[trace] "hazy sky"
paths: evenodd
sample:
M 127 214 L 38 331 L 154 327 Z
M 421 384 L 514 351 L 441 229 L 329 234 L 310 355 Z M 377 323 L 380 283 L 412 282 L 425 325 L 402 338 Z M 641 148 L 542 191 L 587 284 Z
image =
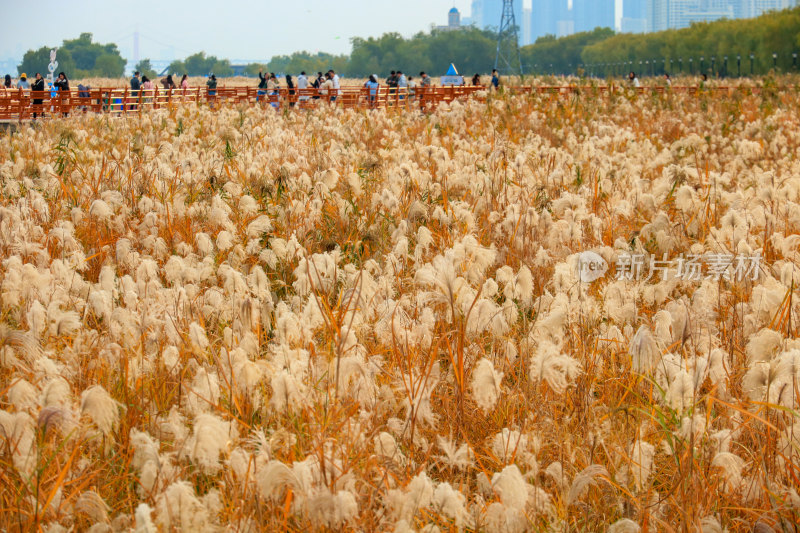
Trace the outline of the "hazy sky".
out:
M 139 58 L 167 59 L 180 58 L 201 50 L 221 58 L 257 60 L 301 50 L 350 53 L 350 37 L 378 36 L 385 32 L 396 31 L 405 36 L 430 29 L 431 24 L 446 24 L 448 10 L 455 5 L 465 17 L 470 13 L 470 0 L 282 0 L 276 1 L 212 0 L 132 0 L 121 2 L 117 0 L 37 0 L 32 5 L 20 0 L 0 0 L 0 58 L 21 58 L 25 51 L 45 45 L 54 46 L 66 38 L 75 38 L 82 32 L 91 32 L 96 42 L 116 42 L 125 58 L 132 58 L 133 34 L 139 28 Z M 531 0 L 523 0 L 523 5 L 528 7 Z

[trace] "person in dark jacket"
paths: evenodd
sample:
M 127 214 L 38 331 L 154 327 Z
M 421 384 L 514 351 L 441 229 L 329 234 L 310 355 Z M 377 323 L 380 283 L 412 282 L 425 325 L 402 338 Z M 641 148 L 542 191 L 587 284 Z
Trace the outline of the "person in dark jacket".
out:
M 291 75 L 287 74 L 285 77 L 287 85 L 289 98 L 289 103 L 290 107 L 294 107 L 295 103 L 293 96 L 295 95 L 295 85 Z
M 140 72 L 136 71 L 130 81 L 131 95 L 134 100 L 138 99 L 139 91 L 141 87 Z M 131 105 L 130 107 L 131 111 L 136 109 L 136 105 Z
M 266 95 L 267 91 L 267 87 L 269 78 L 269 72 L 265 76 L 262 71 L 259 71 L 258 76 L 260 81 L 259 81 L 256 101 L 258 102 L 262 96 Z
M 35 79 L 31 87 L 31 91 L 36 91 L 43 92 L 45 89 L 45 83 L 44 79 L 38 71 L 35 75 Z M 43 99 L 41 97 L 33 99 L 34 110 L 33 115 L 33 119 L 37 118 L 37 109 L 42 110 Z M 43 111 L 40 111 L 41 116 L 44 117 Z
M 396 71 L 392 70 L 386 80 L 386 84 L 389 89 L 389 94 L 396 94 L 396 89 L 398 85 L 398 76 Z
M 60 91 L 69 91 L 70 87 L 69 86 L 69 82 L 64 72 L 60 72 L 54 84 L 58 89 Z
M 322 84 L 325 80 L 322 74 L 322 72 L 318 72 L 317 76 L 315 80 L 312 85 L 315 89 L 319 90 Z M 320 98 L 319 94 L 316 95 L 311 98 L 315 99 L 319 99 Z
M 64 72 L 60 72 L 56 80 L 53 84 L 57 91 L 61 101 L 61 104 L 68 106 L 69 102 L 70 91 L 69 82 Z M 63 112 L 63 116 L 68 116 L 68 112 Z
M 6 74 L 4 78 L 4 81 L 3 86 L 7 89 L 11 89 L 12 87 L 12 82 L 10 74 Z

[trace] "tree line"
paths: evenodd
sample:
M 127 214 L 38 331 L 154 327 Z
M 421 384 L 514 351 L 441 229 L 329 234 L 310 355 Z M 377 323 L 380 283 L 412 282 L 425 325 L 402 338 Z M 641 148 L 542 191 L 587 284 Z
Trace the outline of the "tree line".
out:
M 689 28 L 645 34 L 618 34 L 597 42 L 587 44 L 580 55 L 585 69 L 588 64 L 600 74 L 622 73 L 620 66 L 627 63 L 627 70 L 646 70 L 642 74 L 679 73 L 698 73 L 702 70 L 706 74 L 727 76 L 748 75 L 752 72 L 756 74 L 763 74 L 774 68 L 783 71 L 797 70 L 797 53 L 800 48 L 800 7 L 787 10 L 767 13 L 755 19 L 720 20 L 711 22 L 694 23 Z

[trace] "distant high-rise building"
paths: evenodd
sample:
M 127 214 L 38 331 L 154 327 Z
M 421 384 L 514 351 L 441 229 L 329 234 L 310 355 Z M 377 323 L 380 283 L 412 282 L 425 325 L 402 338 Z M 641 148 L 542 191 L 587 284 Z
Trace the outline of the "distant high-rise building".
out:
M 472 5 L 472 20 L 478 26 L 483 29 L 498 29 L 501 20 L 503 4 L 502 0 L 473 0 Z M 516 0 L 514 3 L 514 13 L 516 21 L 518 27 L 521 27 L 522 15 L 522 0 Z
M 532 7 L 530 17 L 530 36 L 531 42 L 535 42 L 537 38 L 547 35 L 553 35 L 559 37 L 568 35 L 574 32 L 574 27 L 569 9 L 567 0 L 532 0 Z
M 734 5 L 735 17 L 749 18 L 756 17 L 768 11 L 786 9 L 797 5 L 797 0 L 735 0 Z
M 523 18 L 521 22 L 521 40 L 523 45 L 532 44 L 531 33 L 531 9 L 523 7 Z
M 483 0 L 472 0 L 471 5 L 471 18 L 473 25 L 481 29 L 485 28 L 484 27 L 483 20 Z
M 473 24 L 480 29 L 486 29 L 497 30 L 500 24 L 502 14 L 503 4 L 503 0 L 473 0 L 471 4 L 471 19 Z M 514 0 L 514 11 L 515 21 L 518 29 L 518 33 L 521 38 L 522 32 L 523 0 Z
M 448 26 L 451 28 L 458 28 L 460 25 L 460 13 L 457 8 L 453 7 L 448 13 Z
M 668 29 L 679 29 L 688 27 L 692 22 L 706 22 L 726 18 L 735 18 L 735 10 L 730 0 L 651 0 L 648 9 L 648 31 L 660 31 Z
M 615 28 L 615 0 L 572 0 L 572 10 L 575 32 L 586 32 L 591 31 L 598 27 L 602 27 Z
M 620 30 L 625 33 L 642 33 L 647 31 L 647 8 L 648 0 L 623 0 L 623 10 Z
M 435 29 L 442 31 L 450 31 L 459 29 L 461 26 L 461 18 L 460 13 L 457 8 L 454 7 L 449 10 L 448 15 L 448 24 L 445 26 L 436 26 Z

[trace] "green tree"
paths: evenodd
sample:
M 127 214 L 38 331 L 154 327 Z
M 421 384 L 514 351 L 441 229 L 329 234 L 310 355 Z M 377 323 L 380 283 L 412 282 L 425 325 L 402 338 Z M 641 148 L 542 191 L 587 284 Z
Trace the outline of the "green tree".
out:
M 36 72 L 41 73 L 45 78 L 49 74 L 48 65 L 50 61 L 50 47 L 44 46 L 36 50 L 30 50 L 25 53 L 21 64 L 17 67 L 18 73 L 26 73 L 32 80 Z M 74 61 L 68 50 L 59 50 L 57 54 L 58 72 L 63 71 L 70 74 L 76 70 Z
M 102 44 L 92 42 L 92 33 L 81 33 L 77 39 L 65 40 L 57 52 L 58 72 L 64 71 L 70 79 L 91 76 L 119 77 L 123 75 L 126 62 L 121 56 L 115 44 Z M 40 72 L 46 76 L 51 46 L 44 46 L 36 50 L 30 50 L 23 56 L 23 61 L 18 67 L 18 72 Z
M 157 76 L 157 72 L 153 68 L 149 59 L 146 58 L 141 60 L 135 65 L 134 70 L 139 72 L 149 78 L 154 80 Z
M 173 60 L 168 67 L 168 73 L 175 74 L 179 75 L 188 74 L 186 66 L 184 62 L 180 60 Z
M 609 28 L 597 28 L 590 32 L 581 32 L 565 37 L 557 39 L 551 35 L 541 37 L 532 45 L 523 47 L 520 52 L 524 70 L 529 73 L 540 74 L 569 74 L 577 72 L 579 65 L 584 64 L 582 53 L 585 48 L 593 43 L 605 41 L 614 35 L 614 31 Z
M 97 76 L 110 77 L 123 77 L 126 61 L 118 55 L 106 53 L 99 56 L 95 61 L 94 67 L 91 72 Z
M 265 72 L 269 70 L 267 64 L 257 63 L 251 63 L 245 66 L 244 72 L 246 76 L 254 77 L 258 75 L 259 72 Z

